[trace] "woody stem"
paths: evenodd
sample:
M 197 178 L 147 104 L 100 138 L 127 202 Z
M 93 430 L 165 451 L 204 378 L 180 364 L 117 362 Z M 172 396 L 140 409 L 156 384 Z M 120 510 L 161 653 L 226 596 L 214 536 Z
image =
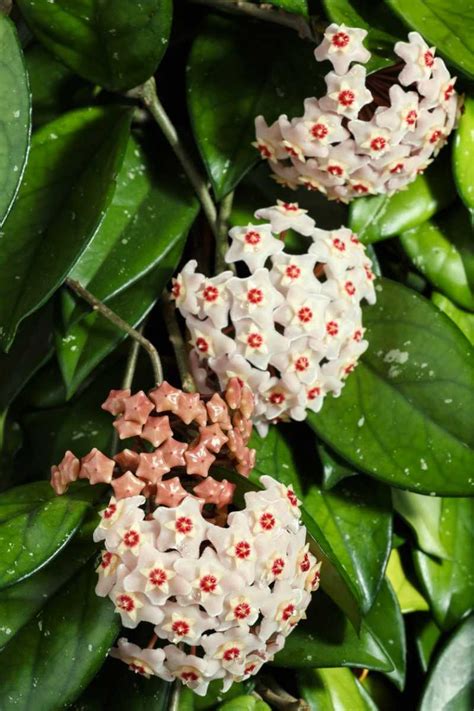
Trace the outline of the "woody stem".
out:
M 163 373 L 161 361 L 158 353 L 156 349 L 150 341 L 142 335 L 142 333 L 131 326 L 78 282 L 72 279 L 68 278 L 65 283 L 70 289 L 90 305 L 94 311 L 99 313 L 118 328 L 128 335 L 142 347 L 147 353 L 150 359 L 156 384 L 160 384 L 163 380 Z
M 196 392 L 196 387 L 188 363 L 188 355 L 185 344 L 176 316 L 176 310 L 170 298 L 168 291 L 164 290 L 162 297 L 163 309 L 163 316 L 168 333 L 169 339 L 172 345 L 174 351 L 182 385 L 182 389 L 186 392 Z

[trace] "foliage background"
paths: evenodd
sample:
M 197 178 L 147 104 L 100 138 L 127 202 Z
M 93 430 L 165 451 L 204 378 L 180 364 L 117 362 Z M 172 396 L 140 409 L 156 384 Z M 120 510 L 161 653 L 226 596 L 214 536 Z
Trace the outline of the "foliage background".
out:
M 469 708 L 473 640 L 472 495 L 474 482 L 473 445 L 474 250 L 471 225 L 474 206 L 474 98 L 474 5 L 464 0 L 274 0 L 266 5 L 219 0 L 193 2 L 164 0 L 18 0 L 0 3 L 0 340 L 4 353 L 0 357 L 0 709 L 47 711 L 54 709 L 167 709 L 171 697 L 168 683 L 136 678 L 105 656 L 120 630 L 110 602 L 94 595 L 96 547 L 90 541 L 103 493 L 79 487 L 56 499 L 47 482 L 50 468 L 70 446 L 81 456 L 94 445 L 106 451 L 111 445 L 110 419 L 99 407 L 109 389 L 120 384 L 130 346 L 123 333 L 78 301 L 63 284 L 68 276 L 79 281 L 135 327 L 146 320 L 146 334 L 159 348 L 169 381 L 179 382 L 165 327 L 160 296 L 174 269 L 192 254 L 210 271 L 214 252 L 213 235 L 183 169 L 134 89 L 155 73 L 160 98 L 199 173 L 209 179 L 215 201 L 236 225 L 278 196 L 298 200 L 326 229 L 348 223 L 369 247 L 380 274 L 377 305 L 364 309 L 370 347 L 339 398 L 331 400 L 304 424 L 279 425 L 262 441 L 256 435 L 257 474 L 267 473 L 293 485 L 305 502 L 308 523 L 328 557 L 322 591 L 316 595 L 307 621 L 299 626 L 273 664 L 256 679 L 257 691 L 275 708 L 293 708 L 282 690 L 318 709 L 409 709 L 462 711 Z M 393 62 L 392 45 L 411 28 L 424 34 L 458 75 L 458 89 L 466 93 L 465 110 L 455 137 L 423 176 L 396 196 L 357 199 L 348 209 L 307 192 L 289 193 L 273 184 L 251 145 L 254 115 L 297 114 L 304 98 L 318 93 L 324 72 L 311 57 L 315 36 L 328 19 L 367 28 L 372 71 Z M 204 700 L 183 692 L 180 709 L 263 709 L 252 692 L 253 684 L 235 685 L 224 700 L 215 687 Z M 145 357 L 140 354 L 134 386 L 148 388 L 153 378 Z

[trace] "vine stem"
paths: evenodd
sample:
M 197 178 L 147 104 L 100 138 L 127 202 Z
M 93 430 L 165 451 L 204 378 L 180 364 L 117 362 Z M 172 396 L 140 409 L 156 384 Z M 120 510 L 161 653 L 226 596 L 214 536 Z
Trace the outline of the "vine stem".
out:
M 65 284 L 74 292 L 90 305 L 93 310 L 97 312 L 128 335 L 142 347 L 147 353 L 150 359 L 156 384 L 159 385 L 163 380 L 163 371 L 161 361 L 158 353 L 156 349 L 150 341 L 142 335 L 140 331 L 135 329 L 85 288 L 78 282 L 72 279 L 67 278 Z
M 284 11 L 268 4 L 257 5 L 253 3 L 242 0 L 188 0 L 192 3 L 209 6 L 230 14 L 243 15 L 270 22 L 291 28 L 297 31 L 301 38 L 315 41 L 318 39 L 310 24 L 301 16 Z
M 127 361 L 121 385 L 122 389 L 131 389 L 136 368 L 140 344 L 137 340 L 133 340 L 128 354 Z M 113 456 L 117 453 L 118 445 L 118 431 L 114 428 L 112 443 L 111 447 Z M 143 335 L 144 325 L 142 325 L 138 330 L 139 333 Z
M 215 269 L 217 274 L 229 267 L 224 259 L 228 248 L 228 224 L 232 209 L 234 193 L 230 191 L 222 200 L 220 204 L 220 208 L 217 226 L 218 226 L 218 236 L 216 240 Z
M 205 214 L 215 238 L 218 236 L 217 221 L 217 211 L 206 183 L 195 167 L 174 126 L 167 114 L 157 95 L 155 79 L 151 77 L 142 85 L 133 91 L 132 95 L 138 96 L 149 111 L 162 131 L 182 166 L 193 187 Z
M 188 356 L 185 343 L 176 317 L 176 311 L 166 288 L 162 294 L 163 316 L 170 341 L 174 351 L 182 385 L 182 389 L 186 392 L 196 392 L 196 387 L 188 363 Z

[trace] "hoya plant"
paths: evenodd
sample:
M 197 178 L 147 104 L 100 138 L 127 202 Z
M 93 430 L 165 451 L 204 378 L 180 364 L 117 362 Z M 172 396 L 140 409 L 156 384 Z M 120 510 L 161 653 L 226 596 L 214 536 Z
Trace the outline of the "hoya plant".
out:
M 473 651 L 474 339 L 474 9 L 463 0 L 144 0 L 0 0 L 0 709 L 4 711 L 206 710 L 470 711 Z

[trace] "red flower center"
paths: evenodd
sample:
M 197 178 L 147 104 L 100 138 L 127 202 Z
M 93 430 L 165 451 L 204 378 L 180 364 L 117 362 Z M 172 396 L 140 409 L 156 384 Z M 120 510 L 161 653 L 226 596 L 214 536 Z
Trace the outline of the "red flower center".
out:
M 278 576 L 282 573 L 285 566 L 285 561 L 281 558 L 277 558 L 273 561 L 272 568 L 272 572 L 274 576 Z
M 369 267 L 365 266 L 364 268 L 366 275 L 367 279 L 370 281 L 374 280 L 375 277 L 373 272 L 372 271 Z
M 338 103 L 345 107 L 350 107 L 354 103 L 355 99 L 355 94 L 352 90 L 346 89 L 340 92 L 338 96 Z
M 258 349 L 262 346 L 263 342 L 263 337 L 258 333 L 250 333 L 247 339 L 247 343 L 250 347 L 254 349 Z
M 251 548 L 250 544 L 246 541 L 239 541 L 235 546 L 235 552 L 236 556 L 240 559 L 245 559 L 249 558 L 251 552 Z
M 350 239 L 352 243 L 357 244 L 361 243 L 355 234 L 351 234 L 351 235 Z
M 291 505 L 295 507 L 298 506 L 298 500 L 296 495 L 292 489 L 287 489 L 287 497 Z
M 315 399 L 320 396 L 321 390 L 319 387 L 313 387 L 308 391 L 307 396 L 309 400 L 311 400 Z
M 258 149 L 260 153 L 263 158 L 267 159 L 271 158 L 271 153 L 267 146 L 263 144 L 258 144 Z
M 219 295 L 219 291 L 218 288 L 213 285 L 208 285 L 203 291 L 203 297 L 206 301 L 211 303 L 216 301 Z
M 260 517 L 259 522 L 262 529 L 267 530 L 271 530 L 275 527 L 276 521 L 274 515 L 268 512 L 264 512 Z
M 295 279 L 299 277 L 301 274 L 301 270 L 297 265 L 291 264 L 286 267 L 285 273 L 287 277 L 291 279 Z
M 171 290 L 172 293 L 175 298 L 178 298 L 181 292 L 181 285 L 175 280 L 173 283 Z
M 190 518 L 185 516 L 180 516 L 176 521 L 175 527 L 177 532 L 186 534 L 191 532 L 193 528 L 193 523 Z
M 355 342 L 360 342 L 362 338 L 363 333 L 362 332 L 360 329 L 358 329 L 354 332 L 353 336 L 353 340 L 357 341 Z
M 339 327 L 336 321 L 331 321 L 326 324 L 326 329 L 327 333 L 331 336 L 335 336 L 337 335 L 339 331 Z
M 332 243 L 334 248 L 341 252 L 343 252 L 346 250 L 346 246 L 344 242 L 338 238 L 334 238 Z
M 390 173 L 393 174 L 397 174 L 402 172 L 404 168 L 404 164 L 400 162 L 398 163 L 397 163 L 390 168 Z
M 325 124 L 321 123 L 317 123 L 312 126 L 310 131 L 312 135 L 315 139 L 322 140 L 327 136 L 329 132 L 328 128 Z
M 209 349 L 209 345 L 208 341 L 204 338 L 199 336 L 196 340 L 195 347 L 196 345 L 197 350 L 203 353 L 206 353 Z
M 304 356 L 300 356 L 295 362 L 295 368 L 298 372 L 302 372 L 306 371 L 309 367 L 310 363 L 308 357 Z
M 234 609 L 234 617 L 237 619 L 246 619 L 251 613 L 251 606 L 246 602 L 240 602 Z
M 295 607 L 294 605 L 290 603 L 290 604 L 286 605 L 282 612 L 282 619 L 283 621 L 287 621 L 291 618 L 295 611 Z
M 263 299 L 263 293 L 261 289 L 255 288 L 251 288 L 247 293 L 247 299 L 250 303 L 254 304 L 258 304 L 262 303 Z
M 246 243 L 251 245 L 254 246 L 259 244 L 261 240 L 261 237 L 259 233 L 255 231 L 250 231 L 246 233 L 245 238 L 244 238 Z
M 217 587 L 217 578 L 211 574 L 207 574 L 200 579 L 200 589 L 204 592 L 210 593 L 215 591 Z
M 223 655 L 223 659 L 226 661 L 231 661 L 239 658 L 240 656 L 240 650 L 236 645 L 235 647 L 231 647 L 225 650 Z
M 281 206 L 285 211 L 290 212 L 298 212 L 299 208 L 298 204 L 297 203 L 293 203 L 283 202 Z
M 434 62 L 434 56 L 432 52 L 430 51 L 426 51 L 423 56 L 425 65 L 429 67 L 433 66 Z
M 128 667 L 130 671 L 144 675 L 145 673 L 145 667 L 134 662 L 131 662 Z
M 387 146 L 387 142 L 385 138 L 382 136 L 378 136 L 374 138 L 370 141 L 370 146 L 373 151 L 378 151 L 382 150 Z
M 411 109 L 407 114 L 405 118 L 406 123 L 410 125 L 414 125 L 417 121 L 418 115 L 416 111 L 416 110 Z
M 328 173 L 334 176 L 338 177 L 342 177 L 344 173 L 344 169 L 339 165 L 334 164 L 332 165 L 328 165 L 327 170 Z
M 186 620 L 176 620 L 172 625 L 172 631 L 176 633 L 176 635 L 181 637 L 187 635 L 190 630 L 190 626 Z
M 103 552 L 102 555 L 101 566 L 104 570 L 110 566 L 112 559 L 112 555 L 114 555 L 110 552 Z
M 306 307 L 301 307 L 298 311 L 297 315 L 299 319 L 302 323 L 309 323 L 313 318 L 313 314 L 312 310 L 308 307 L 304 306 Z
M 140 535 L 137 531 L 133 530 L 129 530 L 124 534 L 123 538 L 123 542 L 127 547 L 132 548 L 136 546 L 140 541 Z
M 109 519 L 116 513 L 117 509 L 117 505 L 113 503 L 110 503 L 105 510 L 103 515 L 105 519 Z
M 163 569 L 159 568 L 155 568 L 150 571 L 149 576 L 149 580 L 152 585 L 159 587 L 164 584 L 167 580 L 167 574 Z
M 132 612 L 135 608 L 135 604 L 133 599 L 130 595 L 122 594 L 117 597 L 116 602 L 118 608 L 126 612 Z
M 245 674 L 250 674 L 256 669 L 257 665 L 256 663 L 249 663 L 249 664 L 245 666 L 244 673 Z
M 433 144 L 437 142 L 441 137 L 442 136 L 442 132 L 440 129 L 436 129 L 431 135 L 429 141 L 429 142 Z
M 319 570 L 317 570 L 314 575 L 312 580 L 311 583 L 312 588 L 314 589 L 317 587 L 318 587 L 320 580 L 320 574 Z
M 344 373 L 347 375 L 353 372 L 355 368 L 355 364 L 353 363 L 351 363 L 344 368 Z
M 349 296 L 355 295 L 356 289 L 354 285 L 351 281 L 347 281 L 345 284 L 345 289 Z
M 199 676 L 195 671 L 187 670 L 189 671 L 185 671 L 181 672 L 180 677 L 183 681 L 191 682 L 195 682 L 199 680 Z
M 353 189 L 356 193 L 361 194 L 365 194 L 369 192 L 369 190 L 368 186 L 362 183 L 357 183 L 353 185 Z
M 331 39 L 331 43 L 338 48 L 343 48 L 348 45 L 350 41 L 350 36 L 346 33 L 341 31 L 334 34 Z
M 284 393 L 280 392 L 274 392 L 270 394 L 269 400 L 270 402 L 275 405 L 279 405 L 283 403 L 285 399 L 285 397 Z
M 300 568 L 302 572 L 307 572 L 310 568 L 310 560 L 308 554 L 309 553 L 305 553 L 304 557 L 300 564 Z
M 450 99 L 454 92 L 454 85 L 451 84 L 445 89 L 444 94 L 444 100 L 447 101 Z

